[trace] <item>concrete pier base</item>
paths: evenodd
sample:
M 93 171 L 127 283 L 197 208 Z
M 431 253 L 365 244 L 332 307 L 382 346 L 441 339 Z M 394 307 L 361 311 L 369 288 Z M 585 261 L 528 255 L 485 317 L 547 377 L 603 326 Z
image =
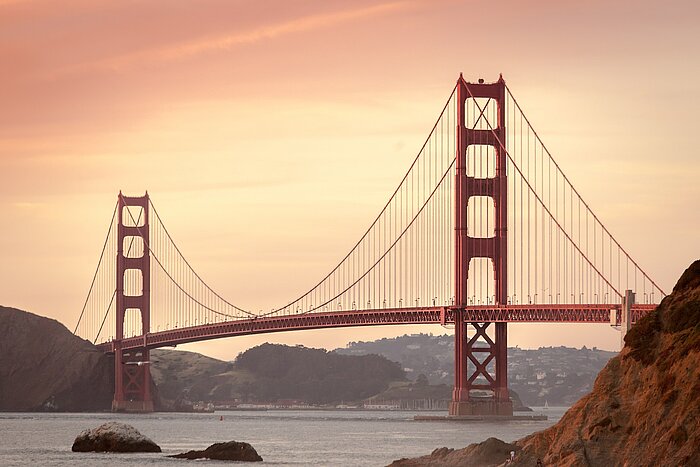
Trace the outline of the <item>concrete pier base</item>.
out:
M 513 416 L 513 405 L 511 400 L 501 401 L 490 398 L 483 398 L 479 399 L 470 399 L 466 401 L 451 401 L 449 409 L 449 416 Z
M 119 401 L 113 400 L 112 407 L 113 412 L 140 413 L 149 413 L 154 412 L 154 408 L 153 401 Z
M 414 416 L 414 421 L 440 421 L 463 422 L 492 421 L 543 421 L 549 418 L 545 415 L 537 414 L 524 414 L 520 415 L 460 415 L 462 416 L 445 415 L 441 416 L 437 415 L 418 415 Z

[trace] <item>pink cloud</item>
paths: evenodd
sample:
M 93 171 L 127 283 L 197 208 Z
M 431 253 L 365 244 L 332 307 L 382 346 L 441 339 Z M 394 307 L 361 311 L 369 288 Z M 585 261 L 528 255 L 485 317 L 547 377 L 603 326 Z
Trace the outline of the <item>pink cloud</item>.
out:
M 141 50 L 78 65 L 66 67 L 56 71 L 58 75 L 74 73 L 92 69 L 115 69 L 119 70 L 137 64 L 155 61 L 171 61 L 209 52 L 224 51 L 239 45 L 251 44 L 266 40 L 276 39 L 288 35 L 331 27 L 339 24 L 388 14 L 416 7 L 418 2 L 414 1 L 396 1 L 391 2 L 338 11 L 309 15 L 282 20 L 272 24 L 262 25 L 240 32 L 229 32 L 209 37 L 192 39 L 173 45 L 168 45 Z

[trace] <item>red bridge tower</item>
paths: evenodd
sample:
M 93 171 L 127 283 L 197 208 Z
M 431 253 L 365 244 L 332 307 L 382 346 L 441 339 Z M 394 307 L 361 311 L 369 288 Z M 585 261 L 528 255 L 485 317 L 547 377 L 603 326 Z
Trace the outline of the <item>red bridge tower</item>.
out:
M 141 318 L 142 334 L 145 343 L 145 337 L 150 331 L 150 270 L 149 237 L 149 200 L 147 192 L 143 197 L 125 197 L 120 192 L 118 200 L 117 258 L 116 263 L 116 335 L 114 343 L 115 363 L 115 392 L 112 407 L 112 411 L 145 412 L 152 412 L 154 408 L 151 394 L 150 355 L 149 349 L 145 347 L 136 349 L 122 350 L 121 341 L 124 337 L 124 322 L 127 313 L 139 312 Z M 140 294 L 133 290 L 125 291 L 126 276 L 131 289 L 137 289 L 140 275 Z M 133 217 L 128 207 L 141 208 L 138 218 Z M 140 251 L 133 252 L 134 245 Z M 125 253 L 125 243 L 128 245 Z
M 496 83 L 468 83 L 460 76 L 457 85 L 457 140 L 455 196 L 455 384 L 449 415 L 512 415 L 513 411 L 507 388 L 507 323 L 466 323 L 463 313 L 468 301 L 467 283 L 470 261 L 474 258 L 489 258 L 494 269 L 495 289 L 495 305 L 507 305 L 507 166 L 505 118 L 505 82 L 501 76 Z M 493 201 L 495 212 L 495 230 L 493 237 L 471 237 L 467 229 L 467 208 L 471 199 L 477 196 L 490 197 Z M 496 127 L 487 129 L 473 129 L 466 126 L 466 102 L 470 99 L 489 98 L 497 103 Z M 467 148 L 471 145 L 485 145 L 494 147 L 495 161 L 495 176 L 490 178 L 478 178 L 467 176 Z M 491 393 L 491 397 L 476 397 L 471 390 L 485 390 Z M 467 336 L 469 325 L 476 331 L 472 337 Z M 496 328 L 492 337 L 488 333 L 488 328 Z M 488 368 L 493 361 L 495 372 L 491 373 Z

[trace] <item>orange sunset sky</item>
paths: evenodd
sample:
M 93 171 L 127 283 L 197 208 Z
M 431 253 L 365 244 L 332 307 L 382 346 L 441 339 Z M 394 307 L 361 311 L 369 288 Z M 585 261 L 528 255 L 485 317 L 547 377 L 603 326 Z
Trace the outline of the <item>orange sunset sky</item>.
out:
M 0 1 L 0 303 L 57 319 L 72 330 L 89 286 L 119 189 L 134 196 L 148 190 L 170 232 L 196 270 L 223 296 L 247 309 L 268 309 L 307 289 L 336 264 L 370 224 L 409 166 L 461 72 L 468 80 L 504 78 L 563 170 L 611 232 L 667 293 L 685 267 L 700 256 L 700 160 L 697 147 L 700 107 L 700 7 L 696 1 L 386 1 Z M 445 333 L 439 325 L 293 332 L 191 344 L 182 347 L 229 360 L 244 349 L 265 341 L 335 348 L 351 342 L 416 332 Z M 604 325 L 511 325 L 510 346 L 571 345 L 619 349 L 619 333 Z

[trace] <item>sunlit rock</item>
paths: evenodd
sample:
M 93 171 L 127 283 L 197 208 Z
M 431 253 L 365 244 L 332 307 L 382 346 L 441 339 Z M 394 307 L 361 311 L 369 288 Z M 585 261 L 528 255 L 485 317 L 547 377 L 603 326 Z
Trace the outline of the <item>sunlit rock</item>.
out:
M 72 447 L 72 451 L 77 452 L 161 452 L 161 448 L 150 439 L 146 437 L 133 427 L 123 423 L 111 421 L 103 424 L 97 428 L 85 430 L 78 435 L 75 440 Z

